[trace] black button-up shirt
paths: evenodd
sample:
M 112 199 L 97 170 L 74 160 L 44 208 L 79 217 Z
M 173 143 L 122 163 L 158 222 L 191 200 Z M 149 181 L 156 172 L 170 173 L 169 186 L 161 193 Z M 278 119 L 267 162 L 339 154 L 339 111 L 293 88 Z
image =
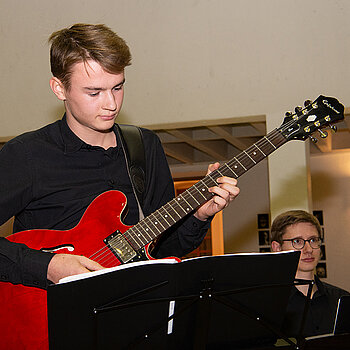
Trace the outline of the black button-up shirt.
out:
M 341 296 L 350 294 L 347 291 L 321 281 L 316 275 L 315 280 L 318 289 L 314 294 L 310 302 L 305 324 L 304 331 L 302 335 L 306 337 L 316 335 L 333 333 L 334 324 L 338 301 Z M 306 300 L 306 296 L 293 286 L 287 308 L 286 315 L 283 326 L 283 332 L 288 336 L 297 336 L 300 329 L 304 308 Z
M 36 131 L 25 133 L 8 142 L 0 151 L 0 225 L 15 215 L 14 232 L 38 228 L 62 230 L 73 228 L 79 221 L 89 204 L 101 193 L 112 189 L 121 191 L 127 196 L 128 210 L 123 222 L 129 226 L 138 222 L 139 216 L 137 204 L 127 170 L 126 162 L 118 133 L 116 129 L 117 147 L 106 149 L 86 144 L 72 132 L 64 118 Z M 142 129 L 146 158 L 146 187 L 144 195 L 143 211 L 146 217 L 174 197 L 173 183 L 163 150 L 157 136 L 149 130 Z M 3 279 L 16 283 L 45 286 L 45 280 L 48 263 L 52 256 L 27 249 L 23 246 L 16 245 L 0 239 L 0 275 Z M 175 256 L 182 256 L 197 247 L 202 240 L 211 222 L 203 222 L 190 215 L 165 233 L 159 242 L 155 250 L 156 257 Z

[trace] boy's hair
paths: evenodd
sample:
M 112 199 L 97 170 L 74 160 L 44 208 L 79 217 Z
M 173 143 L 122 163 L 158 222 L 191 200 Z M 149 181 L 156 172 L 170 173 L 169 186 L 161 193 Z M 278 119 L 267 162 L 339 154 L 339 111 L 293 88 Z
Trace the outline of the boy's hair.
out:
M 319 222 L 317 218 L 313 215 L 305 211 L 301 210 L 292 210 L 283 213 L 277 216 L 274 220 L 271 226 L 271 242 L 276 241 L 281 244 L 283 243 L 283 236 L 285 233 L 288 226 L 298 223 L 303 223 L 301 222 L 309 223 L 315 226 L 318 232 L 319 237 L 321 237 L 321 227 Z
M 102 24 L 95 25 L 78 23 L 70 27 L 55 32 L 50 35 L 49 42 L 51 43 L 50 54 L 51 71 L 54 77 L 58 78 L 68 90 L 70 86 L 70 80 L 73 65 L 79 62 L 85 63 L 89 60 L 93 60 L 100 64 L 105 71 L 112 74 L 118 74 L 123 72 L 125 67 L 131 64 L 131 56 L 129 48 L 124 40 L 115 33 L 108 27 Z

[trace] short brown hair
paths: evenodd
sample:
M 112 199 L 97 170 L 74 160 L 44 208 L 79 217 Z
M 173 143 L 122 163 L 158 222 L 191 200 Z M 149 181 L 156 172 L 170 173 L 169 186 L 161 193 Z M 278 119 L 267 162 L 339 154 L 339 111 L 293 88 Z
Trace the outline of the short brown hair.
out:
M 80 62 L 86 62 L 91 59 L 99 63 L 106 72 L 113 74 L 118 74 L 124 71 L 125 67 L 131 64 L 131 56 L 129 48 L 124 40 L 115 33 L 108 27 L 103 24 L 96 25 L 79 23 L 70 27 L 55 32 L 50 35 L 49 42 L 51 43 L 50 54 L 51 71 L 54 77 L 58 78 L 68 90 L 70 86 L 70 78 L 73 65 Z
M 288 226 L 298 223 L 304 222 L 309 223 L 315 226 L 318 232 L 319 237 L 321 237 L 321 227 L 319 222 L 317 218 L 313 215 L 305 211 L 301 210 L 292 210 L 283 213 L 277 216 L 274 220 L 271 226 L 271 242 L 276 241 L 281 244 L 284 242 L 282 240 Z

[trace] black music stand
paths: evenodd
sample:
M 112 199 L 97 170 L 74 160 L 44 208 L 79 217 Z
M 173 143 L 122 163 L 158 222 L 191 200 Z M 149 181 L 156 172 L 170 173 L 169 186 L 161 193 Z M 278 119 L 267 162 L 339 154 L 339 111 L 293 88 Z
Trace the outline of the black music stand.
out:
M 56 285 L 48 286 L 48 313 L 50 349 L 187 349 L 210 349 L 254 347 L 272 345 L 278 337 L 288 340 L 280 331 L 290 292 L 299 260 L 300 252 L 291 252 L 252 254 L 237 254 L 189 259 L 178 263 L 169 263 L 163 260 L 141 264 L 122 265 L 122 269 L 96 276 Z

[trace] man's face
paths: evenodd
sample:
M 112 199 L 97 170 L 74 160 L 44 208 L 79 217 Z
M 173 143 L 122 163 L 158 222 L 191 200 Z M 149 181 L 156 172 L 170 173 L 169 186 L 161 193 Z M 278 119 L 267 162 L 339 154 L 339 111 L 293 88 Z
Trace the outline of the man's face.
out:
M 288 226 L 283 236 L 283 240 L 299 238 L 306 240 L 317 237 L 319 237 L 318 232 L 316 227 L 310 223 L 302 222 Z M 320 248 L 312 249 L 309 242 L 305 242 L 304 248 L 301 249 L 301 254 L 298 267 L 298 272 L 313 272 L 320 259 Z M 284 241 L 282 245 L 279 245 L 280 249 L 273 249 L 276 250 L 297 250 L 293 246 L 291 241 Z
M 116 118 L 122 106 L 124 91 L 123 92 L 124 78 L 124 73 L 116 74 L 107 73 L 96 61 L 90 60 L 85 64 L 82 62 L 75 64 L 72 69 L 69 89 L 63 89 L 63 99 L 65 103 L 68 126 L 79 136 L 90 134 L 107 132 L 112 128 Z

